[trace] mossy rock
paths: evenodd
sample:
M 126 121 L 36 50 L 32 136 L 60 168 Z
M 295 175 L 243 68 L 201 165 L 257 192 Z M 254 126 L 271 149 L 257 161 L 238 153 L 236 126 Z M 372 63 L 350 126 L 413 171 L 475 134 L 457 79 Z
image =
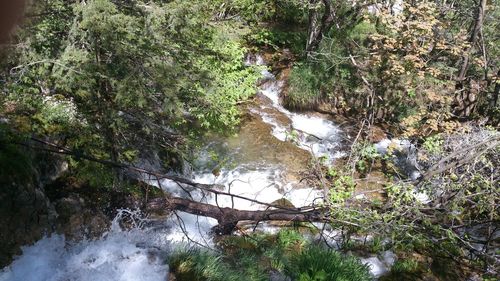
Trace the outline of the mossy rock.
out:
M 280 206 L 278 207 L 287 208 L 296 208 L 292 202 L 285 198 L 280 198 L 282 199 L 278 199 L 272 202 L 271 205 Z

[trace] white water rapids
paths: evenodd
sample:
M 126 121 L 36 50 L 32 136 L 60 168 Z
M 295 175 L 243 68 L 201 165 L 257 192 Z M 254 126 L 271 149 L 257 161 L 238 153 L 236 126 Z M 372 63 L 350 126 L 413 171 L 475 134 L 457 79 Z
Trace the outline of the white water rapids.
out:
M 283 81 L 276 80 L 275 76 L 267 70 L 263 70 L 262 74 L 265 80 L 262 86 L 260 93 L 270 101 L 261 101 L 258 107 L 249 110 L 259 116 L 266 123 L 272 125 L 272 134 L 278 139 L 282 141 L 292 141 L 301 148 L 311 152 L 317 157 L 326 157 L 330 163 L 336 158 L 338 158 L 343 155 L 339 150 L 339 134 L 341 133 L 337 125 L 336 125 L 325 116 L 317 116 L 311 113 L 297 113 L 291 112 L 282 106 L 280 100 L 280 96 L 283 86 Z M 263 62 L 261 58 L 257 57 L 256 62 L 261 63 Z
M 54 235 L 43 239 L 30 246 L 23 247 L 23 254 L 19 257 L 8 267 L 0 271 L 0 281 L 105 281 L 109 280 L 124 281 L 165 281 L 168 270 L 161 253 L 161 247 L 169 247 L 169 243 L 161 240 L 162 237 L 153 231 L 138 228 L 127 231 L 121 231 L 119 224 L 120 219 L 125 215 L 135 216 L 136 214 L 121 210 L 112 224 L 111 230 L 100 239 L 92 241 L 81 241 L 77 243 L 66 242 L 63 235 Z
M 236 166 L 220 167 L 220 175 L 216 176 L 212 173 L 212 167 L 202 167 L 209 162 L 208 152 L 202 152 L 199 157 L 202 168 L 194 171 L 192 180 L 202 183 L 216 183 L 224 186 L 224 191 L 269 203 L 284 198 L 296 206 L 305 206 L 321 202 L 322 192 L 303 186 L 297 176 L 290 176 L 291 164 L 300 160 L 295 158 L 293 149 L 304 150 L 303 154 L 311 153 L 316 157 L 323 157 L 330 162 L 341 155 L 339 151 L 339 137 L 340 131 L 334 123 L 324 117 L 308 113 L 296 113 L 288 111 L 280 103 L 280 95 L 282 83 L 267 71 L 262 73 L 266 80 L 262 85 L 257 97 L 259 102 L 249 109 L 254 122 L 260 127 L 267 126 L 273 140 L 274 146 L 259 142 L 262 138 L 271 137 L 260 134 L 249 127 L 246 134 L 242 131 L 237 137 L 215 141 L 208 144 L 206 148 L 215 147 L 226 149 L 225 159 L 230 159 Z M 119 228 L 119 221 L 126 211 L 121 211 L 113 223 L 111 230 L 100 239 L 93 241 L 67 242 L 61 234 L 45 238 L 30 246 L 23 247 L 23 253 L 9 266 L 0 271 L 0 281 L 88 281 L 92 280 L 143 281 L 164 281 L 168 279 L 168 253 L 175 247 L 192 242 L 210 247 L 213 246 L 211 228 L 217 224 L 216 220 L 180 212 L 164 221 L 159 221 L 149 224 L 140 224 L 132 230 L 124 231 Z M 249 201 L 223 196 L 215 197 L 197 190 L 187 192 L 188 186 L 181 187 L 172 181 L 165 180 L 160 183 L 163 189 L 177 196 L 186 197 L 224 207 L 232 207 L 245 210 L 254 210 L 264 208 Z M 376 275 L 386 272 L 386 268 L 381 269 L 381 260 L 374 256 L 365 261 L 373 265 L 372 272 Z M 276 231 L 275 227 L 264 224 L 257 228 L 266 231 Z M 257 64 L 263 64 L 262 57 L 256 57 Z M 157 181 L 144 179 L 150 183 L 158 185 Z M 130 216 L 137 218 L 137 214 L 126 213 Z

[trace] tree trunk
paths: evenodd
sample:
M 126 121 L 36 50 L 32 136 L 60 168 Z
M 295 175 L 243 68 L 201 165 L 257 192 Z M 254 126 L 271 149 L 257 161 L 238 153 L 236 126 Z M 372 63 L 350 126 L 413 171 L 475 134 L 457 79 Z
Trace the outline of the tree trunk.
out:
M 173 197 L 167 198 L 157 198 L 152 200 L 147 203 L 147 210 L 152 211 L 173 210 L 186 212 L 191 214 L 214 218 L 218 221 L 219 225 L 215 228 L 217 236 L 231 233 L 234 229 L 239 221 L 280 221 L 303 222 L 323 222 L 327 221 L 325 209 L 311 209 L 303 210 L 300 208 L 271 209 L 250 211 L 231 208 L 223 208 L 213 205 L 182 198 Z
M 466 117 L 470 116 L 473 113 L 476 101 L 477 101 L 476 93 L 469 90 L 471 82 L 469 78 L 467 78 L 467 73 L 470 63 L 470 57 L 472 52 L 474 48 L 478 42 L 479 35 L 481 31 L 483 24 L 487 0 L 481 0 L 478 4 L 476 17 L 472 28 L 472 32 L 471 36 L 469 40 L 470 46 L 466 51 L 463 58 L 463 62 L 457 80 L 457 89 L 460 93 L 456 96 L 457 104 L 458 102 L 457 114 Z
M 500 83 L 496 82 L 496 84 L 494 90 L 493 95 L 490 102 L 490 108 L 492 108 L 492 109 L 498 106 L 499 105 L 498 102 L 500 91 Z M 500 69 L 497 73 L 497 79 L 500 78 Z
M 8 41 L 12 31 L 16 25 L 20 23 L 22 19 L 26 1 L 22 0 L 2 0 L 0 3 L 0 45 Z
M 78 155 L 79 159 L 86 160 L 101 164 L 118 169 L 126 170 L 140 174 L 145 174 L 157 179 L 161 187 L 160 179 L 168 179 L 205 192 L 209 192 L 215 195 L 227 196 L 247 200 L 266 207 L 265 210 L 248 211 L 231 208 L 223 208 L 213 205 L 182 198 L 174 197 L 155 198 L 146 203 L 146 211 L 163 213 L 165 210 L 176 211 L 181 211 L 193 214 L 214 218 L 218 220 L 219 225 L 216 229 L 216 234 L 226 234 L 232 232 L 239 221 L 272 221 L 311 222 L 324 222 L 328 221 L 328 209 L 311 207 L 283 207 L 278 204 L 266 203 L 239 195 L 233 194 L 220 190 L 222 186 L 214 184 L 208 184 L 198 183 L 182 177 L 154 172 L 121 163 L 103 159 L 99 159 L 82 153 L 78 153 L 70 149 L 62 147 L 56 144 L 32 137 L 31 141 L 45 146 L 36 146 L 37 149 L 57 154 L 74 156 Z M 132 183 L 147 185 L 149 184 L 134 179 L 128 178 Z M 35 148 L 27 143 L 23 145 Z
M 464 56 L 464 60 L 459 75 L 458 80 L 461 81 L 465 80 L 467 71 L 469 66 L 470 54 L 474 47 L 477 43 L 478 39 L 483 23 L 485 12 L 487 0 L 481 0 L 478 6 L 478 9 L 471 36 L 469 40 L 470 46 L 466 52 Z
M 334 23 L 334 12 L 332 5 L 332 0 L 309 0 L 309 18 L 308 37 L 307 41 L 306 50 L 307 57 L 311 57 L 318 48 L 325 33 L 328 33 L 332 27 Z M 321 6 L 324 7 L 322 16 L 321 13 Z

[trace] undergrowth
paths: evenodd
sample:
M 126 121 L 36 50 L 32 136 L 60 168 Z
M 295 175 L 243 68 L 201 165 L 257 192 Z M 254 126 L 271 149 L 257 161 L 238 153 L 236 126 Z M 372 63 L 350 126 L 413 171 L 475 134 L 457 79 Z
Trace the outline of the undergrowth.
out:
M 311 65 L 305 64 L 298 64 L 293 67 L 289 77 L 289 86 L 286 97 L 284 100 L 285 107 L 298 110 L 306 110 L 313 109 L 318 105 L 321 100 L 321 95 L 320 86 L 322 82 L 322 77 L 318 76 L 315 70 Z
M 183 249 L 173 254 L 168 261 L 172 272 L 178 281 L 190 280 L 197 281 L 205 280 L 210 281 L 252 280 L 251 281 L 269 280 L 271 272 L 300 281 L 356 281 L 371 280 L 367 266 L 363 265 L 356 257 L 346 256 L 336 251 L 306 241 L 304 237 L 295 231 L 283 230 L 276 235 L 255 234 L 250 236 L 242 237 L 231 236 L 223 239 L 218 245 L 222 253 L 217 253 L 196 248 Z

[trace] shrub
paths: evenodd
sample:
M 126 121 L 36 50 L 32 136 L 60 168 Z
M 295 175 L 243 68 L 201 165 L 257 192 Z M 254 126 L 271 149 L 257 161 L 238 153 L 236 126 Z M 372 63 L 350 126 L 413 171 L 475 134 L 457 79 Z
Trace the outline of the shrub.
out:
M 317 106 L 321 99 L 320 84 L 321 86 L 321 77 L 315 73 L 313 66 L 306 64 L 299 64 L 294 67 L 290 73 L 288 91 L 284 100 L 284 105 L 288 108 L 300 110 L 312 109 Z
M 217 253 L 196 249 L 190 249 L 177 252 L 172 255 L 169 260 L 171 270 L 179 281 L 187 280 L 191 281 L 204 280 L 236 280 L 240 281 L 247 280 L 269 280 L 270 271 L 286 274 L 294 280 L 303 281 L 310 280 L 323 281 L 355 281 L 371 280 L 367 267 L 354 257 L 344 256 L 338 252 L 316 245 L 311 245 L 298 231 L 288 230 L 282 230 L 276 235 L 255 234 L 250 236 L 240 237 L 231 236 L 224 238 L 221 242 L 223 253 Z
M 404 260 L 400 260 L 396 261 L 394 265 L 391 269 L 392 272 L 397 273 L 407 273 L 416 272 L 418 269 L 419 265 L 418 261 L 417 261 L 413 259 L 408 259 Z

